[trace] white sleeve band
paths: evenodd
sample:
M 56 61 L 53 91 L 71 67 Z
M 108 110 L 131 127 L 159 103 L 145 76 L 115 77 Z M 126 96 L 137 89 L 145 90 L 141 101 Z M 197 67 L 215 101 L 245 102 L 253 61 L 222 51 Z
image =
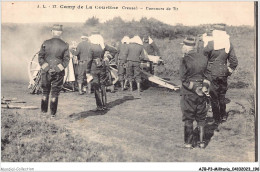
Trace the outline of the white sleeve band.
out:
M 41 67 L 43 69 L 44 69 L 49 66 L 48 63 L 44 63 Z
M 204 79 L 203 82 L 204 83 L 208 84 L 209 85 L 210 85 L 210 81 L 206 79 Z
M 61 71 L 64 70 L 64 67 L 60 64 L 57 65 L 58 67 Z
M 229 67 L 228 66 L 228 71 L 231 73 L 233 73 L 234 70 Z
M 191 82 L 190 81 L 188 89 L 192 90 L 191 89 L 193 88 L 194 84 L 195 83 Z

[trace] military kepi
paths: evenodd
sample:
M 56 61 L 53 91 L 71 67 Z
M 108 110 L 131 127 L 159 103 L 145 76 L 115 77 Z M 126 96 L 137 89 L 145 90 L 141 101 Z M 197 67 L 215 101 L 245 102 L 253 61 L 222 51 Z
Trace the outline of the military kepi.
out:
M 183 44 L 189 46 L 195 46 L 196 42 L 196 41 L 194 37 L 186 37 L 188 38 L 184 39 Z
M 218 30 L 225 31 L 226 29 L 226 24 L 222 24 L 224 23 L 220 24 L 216 24 L 212 27 L 216 30 Z
M 64 25 L 54 24 L 52 28 L 52 30 L 59 31 L 63 31 L 62 26 Z

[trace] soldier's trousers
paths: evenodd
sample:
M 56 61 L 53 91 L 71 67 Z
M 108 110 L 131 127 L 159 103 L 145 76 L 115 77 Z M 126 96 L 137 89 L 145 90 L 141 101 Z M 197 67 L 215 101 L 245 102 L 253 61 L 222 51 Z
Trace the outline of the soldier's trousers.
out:
M 132 61 L 128 61 L 127 63 L 127 67 L 126 71 L 127 75 L 129 81 L 132 82 L 135 80 L 138 83 L 142 82 L 141 81 L 141 74 L 140 63 L 138 62 Z
M 195 94 L 185 94 L 181 96 L 181 101 L 180 103 L 183 116 L 182 117 L 183 122 L 188 122 L 192 123 L 195 119 L 197 122 L 198 126 L 204 126 L 206 122 L 206 118 L 207 110 L 206 101 L 207 103 L 206 97 L 201 97 L 194 93 Z
M 93 77 L 92 84 L 95 94 L 96 103 L 97 107 L 103 107 L 105 105 L 103 100 L 106 93 L 105 93 L 101 91 L 105 89 L 101 89 L 104 88 L 107 80 L 106 68 L 104 67 L 96 68 L 95 66 L 94 69 L 91 70 L 91 73 Z
M 118 69 L 118 73 L 119 81 L 123 81 L 126 77 L 126 68 L 124 67 L 125 63 L 121 62 L 119 62 Z
M 226 76 L 222 77 L 212 76 L 211 86 L 210 89 L 211 103 L 213 115 L 213 117 L 216 121 L 220 121 L 222 118 L 223 117 L 227 115 L 226 112 L 226 108 L 225 97 L 227 90 L 227 86 L 228 86 L 227 82 L 227 78 Z
M 80 83 L 81 85 L 86 77 L 86 73 L 87 65 L 86 61 L 81 61 L 83 62 L 79 62 L 78 69 L 78 78 L 77 78 L 79 85 Z
M 64 70 L 56 73 L 52 75 L 48 74 L 50 73 L 42 72 L 41 79 L 41 85 L 43 92 L 43 96 L 49 96 L 50 93 L 53 98 L 54 98 L 58 97 L 63 85 L 64 76 L 65 74 Z

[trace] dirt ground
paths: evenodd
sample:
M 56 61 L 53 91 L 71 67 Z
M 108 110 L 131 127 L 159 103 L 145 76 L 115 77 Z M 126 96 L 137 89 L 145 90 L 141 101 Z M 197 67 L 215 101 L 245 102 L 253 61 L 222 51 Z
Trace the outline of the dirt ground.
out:
M 108 93 L 109 110 L 102 112 L 92 112 L 95 108 L 95 103 L 94 94 L 80 96 L 75 92 L 60 93 L 57 119 L 43 118 L 40 113 L 40 109 L 36 110 L 6 110 L 2 109 L 2 116 L 11 111 L 18 112 L 28 118 L 42 118 L 42 121 L 46 121 L 51 122 L 58 126 L 64 127 L 76 136 L 97 146 L 107 147 L 105 151 L 99 153 L 101 157 L 101 161 L 116 161 L 131 162 L 136 161 L 141 162 L 179 162 L 250 162 L 255 161 L 255 135 L 253 115 L 249 115 L 250 105 L 246 98 L 246 89 L 229 89 L 227 96 L 232 101 L 227 105 L 227 109 L 230 113 L 228 121 L 219 126 L 220 132 L 214 131 L 214 126 L 207 125 L 206 137 L 208 144 L 206 148 L 202 150 L 198 148 L 188 150 L 183 148 L 183 122 L 181 121 L 182 115 L 180 107 L 180 98 L 179 93 L 160 88 L 151 87 L 142 92 L 141 96 L 127 91 L 118 91 L 115 93 Z M 27 102 L 26 105 L 32 105 L 40 107 L 41 95 L 32 95 L 28 93 L 27 87 L 27 83 L 2 82 L 2 96 L 9 97 L 14 97 Z

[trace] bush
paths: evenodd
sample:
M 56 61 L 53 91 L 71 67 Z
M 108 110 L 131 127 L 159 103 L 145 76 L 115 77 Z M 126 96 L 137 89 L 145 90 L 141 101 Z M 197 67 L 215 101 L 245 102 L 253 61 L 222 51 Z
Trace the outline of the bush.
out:
M 99 24 L 99 19 L 93 16 L 93 17 L 88 19 L 85 23 L 86 26 L 95 26 Z

